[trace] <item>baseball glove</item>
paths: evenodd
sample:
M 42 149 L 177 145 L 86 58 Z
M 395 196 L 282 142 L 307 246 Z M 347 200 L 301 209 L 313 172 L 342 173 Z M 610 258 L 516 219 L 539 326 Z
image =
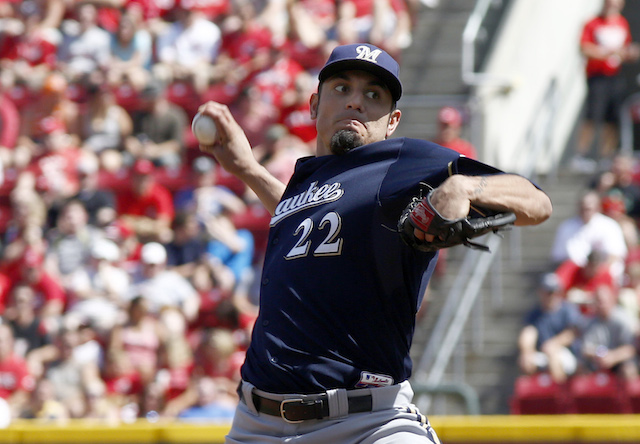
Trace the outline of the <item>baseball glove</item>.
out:
M 489 251 L 489 248 L 484 245 L 472 242 L 469 240 L 490 232 L 496 233 L 510 229 L 516 218 L 513 212 L 500 213 L 489 216 L 475 217 L 468 216 L 464 218 L 452 220 L 442 217 L 431 203 L 432 190 L 424 197 L 414 197 L 402 213 L 398 222 L 398 230 L 404 242 L 408 245 L 420 251 L 431 252 L 461 244 L 471 248 Z M 434 236 L 433 241 L 429 242 L 415 237 L 414 232 L 416 228 L 426 233 Z

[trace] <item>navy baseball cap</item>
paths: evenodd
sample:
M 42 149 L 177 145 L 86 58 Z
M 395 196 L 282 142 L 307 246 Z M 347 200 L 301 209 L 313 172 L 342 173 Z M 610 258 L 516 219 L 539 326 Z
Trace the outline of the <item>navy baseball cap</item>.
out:
M 340 46 L 336 47 L 332 52 L 328 60 L 318 75 L 320 83 L 339 72 L 347 70 L 361 70 L 369 72 L 380 78 L 387 86 L 392 94 L 393 100 L 397 102 L 400 98 L 402 94 L 402 87 L 399 77 L 399 65 L 387 52 L 373 45 L 364 43 L 359 43 Z

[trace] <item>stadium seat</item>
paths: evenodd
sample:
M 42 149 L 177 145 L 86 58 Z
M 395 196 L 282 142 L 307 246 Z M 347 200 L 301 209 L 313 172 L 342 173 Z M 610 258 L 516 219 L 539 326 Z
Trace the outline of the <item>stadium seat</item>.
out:
M 640 377 L 633 380 L 625 381 L 624 386 L 624 392 L 628 395 L 629 399 L 630 406 L 631 412 L 636 414 L 640 413 Z
M 566 384 L 559 384 L 553 381 L 548 372 L 541 372 L 533 375 L 524 375 L 520 376 L 516 379 L 513 396 L 511 399 L 511 414 L 531 415 L 540 414 L 562 414 L 571 412 L 571 402 Z
M 571 378 L 569 385 L 570 394 L 574 402 L 575 413 L 584 414 L 609 414 L 630 413 L 631 409 L 628 396 L 625 390 L 624 383 L 613 373 L 602 371 L 583 375 L 576 375 Z

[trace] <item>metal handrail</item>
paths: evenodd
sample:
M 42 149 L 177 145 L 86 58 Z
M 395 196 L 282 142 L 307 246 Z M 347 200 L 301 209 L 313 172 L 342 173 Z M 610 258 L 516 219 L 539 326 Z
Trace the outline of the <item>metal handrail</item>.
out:
M 475 71 L 475 62 L 476 56 L 475 46 L 483 22 L 490 8 L 495 0 L 478 0 L 467 22 L 462 35 L 462 57 L 461 70 L 462 80 L 469 85 L 474 85 L 495 86 L 501 88 L 510 89 L 513 85 L 513 80 L 505 77 L 492 75 Z
M 626 155 L 631 155 L 634 150 L 634 125 L 632 115 L 632 107 L 635 105 L 640 104 L 640 92 L 633 94 L 626 98 L 622 105 L 620 115 L 620 132 L 621 152 Z
M 412 388 L 416 397 L 440 394 L 453 395 L 460 397 L 463 401 L 469 415 L 480 415 L 481 411 L 479 399 L 477 392 L 472 387 L 467 384 L 461 383 L 442 383 L 435 385 L 420 383 L 413 383 Z

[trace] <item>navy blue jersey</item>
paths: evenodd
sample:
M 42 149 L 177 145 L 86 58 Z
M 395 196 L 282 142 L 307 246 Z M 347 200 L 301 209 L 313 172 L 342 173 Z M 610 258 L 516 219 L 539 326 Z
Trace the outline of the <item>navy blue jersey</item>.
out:
M 272 220 L 261 283 L 260 310 L 241 376 L 260 389 L 275 393 L 315 393 L 335 388 L 352 388 L 400 383 L 411 376 L 410 350 L 417 311 L 436 262 L 437 254 L 419 252 L 405 245 L 397 232 L 397 222 L 402 211 L 419 190 L 421 181 L 436 187 L 452 173 L 491 174 L 499 171 L 482 163 L 459 157 L 458 153 L 430 142 L 412 139 L 396 138 L 359 147 L 339 156 L 333 155 L 300 159 Z

